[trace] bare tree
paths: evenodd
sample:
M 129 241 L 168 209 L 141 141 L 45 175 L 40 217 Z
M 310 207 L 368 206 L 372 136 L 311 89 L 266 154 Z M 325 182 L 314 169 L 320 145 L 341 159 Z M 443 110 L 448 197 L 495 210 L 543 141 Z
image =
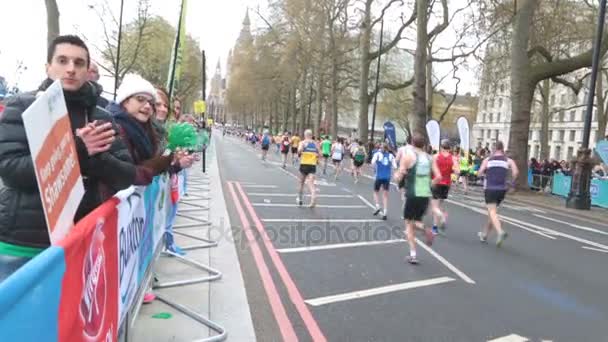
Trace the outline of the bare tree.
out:
M 59 18 L 60 14 L 56 0 L 45 0 L 45 3 L 47 11 L 47 43 L 50 47 L 51 42 L 60 34 L 60 27 Z

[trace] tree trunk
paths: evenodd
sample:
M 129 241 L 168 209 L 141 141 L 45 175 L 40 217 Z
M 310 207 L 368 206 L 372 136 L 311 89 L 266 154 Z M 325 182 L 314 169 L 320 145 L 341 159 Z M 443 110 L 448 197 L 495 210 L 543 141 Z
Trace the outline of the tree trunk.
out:
M 511 128 L 509 134 L 509 144 L 508 148 L 520 171 L 516 183 L 519 188 L 523 188 L 527 186 L 527 174 L 528 136 L 530 121 L 531 107 L 533 99 L 535 85 L 530 76 L 530 62 L 528 56 L 529 35 L 536 4 L 534 0 L 519 0 L 513 28 L 511 50 L 511 97 L 512 107 Z
M 314 83 L 312 78 L 309 87 L 309 93 L 308 110 L 306 120 L 306 127 L 312 129 L 312 124 L 311 115 L 313 103 L 313 95 Z
M 330 41 L 331 65 L 330 90 L 330 112 L 329 116 L 331 119 L 331 129 L 330 133 L 332 137 L 336 137 L 338 132 L 338 64 L 335 37 L 333 28 L 329 28 Z M 367 109 L 364 116 L 366 117 L 365 127 L 367 127 Z M 369 53 L 369 34 L 368 37 L 368 42 L 367 53 Z M 366 97 L 367 99 L 367 85 L 365 88 Z M 369 63 L 367 69 L 369 73 Z M 361 114 L 361 108 L 360 110 L 360 116 Z M 365 79 L 367 80 L 367 75 Z M 363 80 L 362 76 L 361 80 Z
M 605 96 L 603 88 L 603 83 L 604 73 L 600 72 L 597 79 L 596 84 L 596 102 L 597 114 L 598 130 L 596 134 L 596 143 L 604 139 L 606 134 L 606 121 L 607 121 Z
M 304 75 L 299 92 L 300 93 L 299 118 L 300 116 L 299 125 L 299 130 L 303 132 L 303 131 L 307 129 L 306 124 L 306 112 L 307 114 L 306 105 L 306 99 L 308 98 L 307 93 L 308 71 L 304 69 Z
M 56 0 L 45 0 L 45 3 L 47 11 L 47 46 L 50 46 L 52 41 L 60 34 L 59 12 L 58 7 Z
M 432 66 L 432 62 L 426 62 L 426 102 L 427 100 L 426 109 L 426 114 L 425 122 L 433 118 L 433 91 Z M 430 57 L 432 51 L 432 47 L 429 43 L 429 45 L 427 53 Z
M 297 105 L 296 101 L 297 99 L 296 94 L 297 90 L 295 84 L 294 85 L 290 94 L 291 94 L 291 98 L 290 102 L 291 108 L 292 130 L 292 132 L 297 132 L 300 134 L 302 133 L 298 131 L 297 126 L 297 116 L 298 112 L 297 111 Z
M 549 145 L 548 145 L 550 137 L 548 136 L 550 116 L 550 104 L 549 100 L 551 91 L 550 86 L 551 81 L 547 79 L 543 80 L 543 84 L 541 88 L 542 94 L 542 110 L 540 119 L 541 121 L 540 142 L 541 144 L 539 160 L 549 159 Z
M 372 1 L 368 0 L 365 5 L 366 5 L 363 19 L 361 23 L 360 44 L 360 73 L 359 96 L 359 116 L 358 125 L 359 137 L 364 144 L 368 141 L 368 130 L 369 122 L 368 118 L 369 106 L 368 81 L 369 75 L 370 61 L 369 57 L 370 51 L 371 19 L 371 7 Z M 332 107 L 334 101 L 337 101 L 332 97 Z
M 414 86 L 413 97 L 414 101 L 413 106 L 413 113 L 409 116 L 410 131 L 413 133 L 417 132 L 426 136 L 425 121 L 427 114 L 426 89 L 427 55 L 428 39 L 427 24 L 428 0 L 417 0 L 416 3 L 418 15 L 416 19 L 417 23 L 417 45 L 415 54 L 414 71 Z
M 314 131 L 316 135 L 320 135 L 320 126 L 323 113 L 323 75 L 321 71 L 317 80 L 317 97 L 316 99 L 317 103 L 316 113 L 317 111 L 316 117 L 314 121 Z

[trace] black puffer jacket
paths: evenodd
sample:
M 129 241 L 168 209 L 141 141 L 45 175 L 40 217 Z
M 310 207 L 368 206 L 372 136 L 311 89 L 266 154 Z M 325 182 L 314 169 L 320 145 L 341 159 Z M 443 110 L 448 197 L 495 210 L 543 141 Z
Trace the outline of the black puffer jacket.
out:
M 36 91 L 17 95 L 9 100 L 3 113 L 0 114 L 0 192 L 0 241 L 23 246 L 36 247 L 46 247 L 50 244 L 32 160 L 22 119 L 22 113 L 36 100 Z M 126 146 L 119 138 L 115 140 L 109 151 L 90 157 L 82 140 L 76 136 L 75 141 L 85 188 L 85 193 L 74 219 L 75 223 L 94 209 L 117 191 L 129 187 L 133 182 L 135 175 L 135 167 Z M 87 82 L 77 94 L 64 93 L 73 131 L 83 126 L 88 122 L 97 121 L 113 122 L 112 117 L 104 110 L 95 106 L 97 98 L 95 85 Z M 45 90 L 51 83 L 48 79 L 38 90 Z

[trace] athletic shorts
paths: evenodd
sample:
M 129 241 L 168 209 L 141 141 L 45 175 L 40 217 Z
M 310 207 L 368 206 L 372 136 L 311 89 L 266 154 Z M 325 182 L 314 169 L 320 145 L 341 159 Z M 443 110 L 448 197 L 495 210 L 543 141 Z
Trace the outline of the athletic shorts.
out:
M 299 169 L 301 174 L 305 176 L 307 176 L 310 174 L 315 174 L 316 172 L 316 165 L 300 165 L 300 167 Z
M 388 179 L 376 179 L 374 185 L 374 191 L 379 191 L 381 187 L 388 192 L 390 184 L 390 180 Z
M 323 156 L 325 159 L 329 158 L 329 154 L 323 154 Z
M 340 163 L 342 160 L 343 159 L 332 159 L 333 163 Z
M 486 189 L 485 192 L 485 203 L 488 204 L 496 204 L 496 206 L 499 206 L 504 199 L 507 191 L 505 190 L 490 190 Z
M 355 159 L 354 164 L 354 166 L 357 168 L 361 167 L 363 165 L 364 161 L 356 161 Z
M 287 154 L 289 153 L 289 149 L 284 149 L 286 150 L 281 150 L 281 153 L 286 155 Z
M 432 193 L 433 199 L 444 199 L 444 200 L 448 198 L 448 194 L 450 189 L 450 185 L 437 185 L 433 187 L 432 188 Z
M 261 146 L 262 150 L 268 151 L 269 149 L 269 145 L 263 145 Z
M 468 170 L 461 170 L 460 172 L 460 176 L 464 177 L 468 176 L 469 172 Z
M 298 150 L 298 148 L 296 147 L 292 147 L 291 149 L 291 153 L 293 154 L 297 154 Z
M 405 188 L 406 180 L 407 177 L 405 176 L 403 177 L 402 177 L 398 184 L 398 188 L 400 189 L 404 189 Z
M 406 202 L 404 208 L 404 219 L 414 221 L 421 221 L 425 214 L 428 207 L 429 201 L 429 197 L 407 197 Z

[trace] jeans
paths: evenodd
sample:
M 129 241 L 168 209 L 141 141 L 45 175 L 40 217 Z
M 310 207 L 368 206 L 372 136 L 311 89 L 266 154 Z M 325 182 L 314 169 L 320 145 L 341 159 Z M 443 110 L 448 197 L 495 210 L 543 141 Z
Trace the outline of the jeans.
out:
M 178 203 L 175 203 L 171 211 L 170 215 L 167 219 L 165 231 L 165 248 L 172 251 L 175 244 L 174 240 L 173 227 L 177 212 Z
M 7 255 L 0 255 L 0 283 L 3 281 L 16 271 L 22 266 L 28 262 L 32 258 L 26 257 L 19 257 Z

